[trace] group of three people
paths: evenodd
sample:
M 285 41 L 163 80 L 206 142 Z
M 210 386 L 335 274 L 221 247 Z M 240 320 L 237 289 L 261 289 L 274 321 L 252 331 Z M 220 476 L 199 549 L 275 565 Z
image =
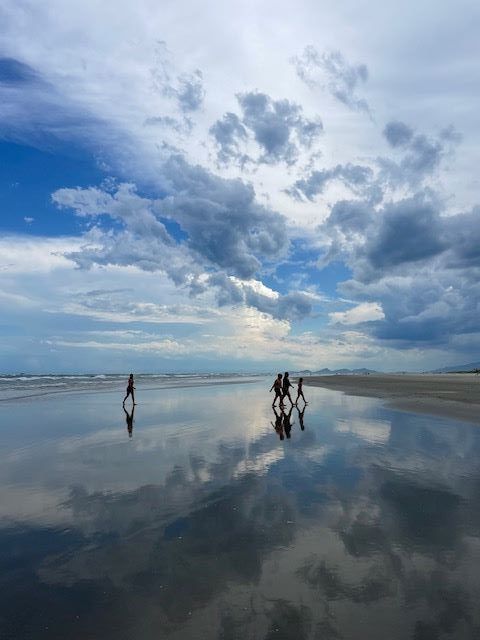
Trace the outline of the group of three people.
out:
M 289 378 L 289 372 L 285 372 L 283 375 L 279 373 L 273 383 L 270 392 L 275 389 L 275 396 L 272 405 L 274 407 L 278 397 L 280 409 L 284 407 L 284 400 L 287 396 L 292 406 L 297 404 L 300 397 L 302 398 L 305 404 L 308 404 L 305 399 L 303 392 L 303 379 L 301 376 L 298 381 L 297 396 L 295 403 L 293 401 L 290 394 L 290 388 L 294 388 Z

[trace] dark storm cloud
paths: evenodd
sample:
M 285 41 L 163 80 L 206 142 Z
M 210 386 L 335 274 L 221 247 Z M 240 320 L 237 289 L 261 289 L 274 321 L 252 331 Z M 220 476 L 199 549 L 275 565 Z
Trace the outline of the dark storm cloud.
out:
M 304 117 L 301 106 L 287 100 L 274 100 L 268 95 L 256 91 L 236 94 L 242 113 L 241 117 L 231 113 L 226 114 L 211 127 L 210 131 L 219 148 L 218 157 L 223 164 L 232 161 L 243 163 L 247 161 L 269 164 L 284 162 L 290 165 L 296 161 L 301 149 L 309 149 L 323 131 L 323 126 L 320 120 L 310 120 Z M 252 137 L 261 149 L 261 155 L 256 158 L 250 158 L 239 149 L 247 141 L 248 135 Z
M 385 137 L 391 146 L 394 147 L 402 146 L 410 142 L 413 136 L 413 130 L 404 123 L 399 121 L 390 121 L 385 127 L 383 133 Z
M 340 51 L 328 51 L 321 54 L 311 45 L 305 48 L 301 56 L 292 59 L 298 76 L 311 88 L 325 85 L 332 96 L 349 108 L 356 111 L 370 112 L 368 104 L 365 100 L 357 97 L 356 92 L 357 88 L 368 80 L 368 70 L 366 64 L 352 65 L 347 62 Z
M 312 202 L 316 195 L 323 192 L 328 183 L 334 180 L 338 180 L 342 182 L 354 192 L 362 192 L 371 183 L 373 176 L 373 171 L 369 166 L 355 165 L 349 163 L 345 165 L 338 165 L 330 169 L 319 170 L 311 172 L 307 178 L 298 180 L 285 192 L 297 200 L 301 200 L 303 196 Z

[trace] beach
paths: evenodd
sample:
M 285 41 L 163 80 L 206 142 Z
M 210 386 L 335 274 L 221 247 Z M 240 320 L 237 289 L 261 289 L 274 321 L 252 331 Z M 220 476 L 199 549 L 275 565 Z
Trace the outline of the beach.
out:
M 480 376 L 473 374 L 382 374 L 314 376 L 304 378 L 304 385 L 316 386 L 344 392 L 345 394 L 357 396 L 370 396 L 384 399 L 391 406 L 402 410 L 454 418 L 480 424 Z
M 136 408 L 128 400 L 122 408 L 125 379 L 92 374 L 79 378 L 22 376 L 7 381 L 0 413 L 0 571 L 3 590 L 0 605 L 0 638 L 131 640 L 194 640 L 214 638 L 305 639 L 320 637 L 382 640 L 421 637 L 416 630 L 424 623 L 453 638 L 473 638 L 480 627 L 480 580 L 478 487 L 480 483 L 480 429 L 468 422 L 393 409 L 376 397 L 354 397 L 322 387 L 305 387 L 308 406 L 272 410 L 271 378 L 204 376 L 136 376 Z

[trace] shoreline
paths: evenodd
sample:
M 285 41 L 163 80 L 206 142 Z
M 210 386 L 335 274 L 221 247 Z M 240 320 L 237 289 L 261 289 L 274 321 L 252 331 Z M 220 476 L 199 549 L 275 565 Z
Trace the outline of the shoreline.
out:
M 304 384 L 308 386 L 318 386 L 333 390 L 341 391 L 347 395 L 376 397 L 384 400 L 388 406 L 403 411 L 433 415 L 465 421 L 480 425 L 480 376 L 473 374 L 371 374 L 367 375 L 341 375 L 304 377 Z
M 30 401 L 40 399 L 47 399 L 52 396 L 57 395 L 87 394 L 94 395 L 110 393 L 118 393 L 122 394 L 125 388 L 124 384 L 117 383 L 104 388 L 73 387 L 58 389 L 39 390 L 32 393 L 14 396 L 0 397 L 0 404 L 14 402 Z M 163 380 L 155 386 L 142 386 L 138 383 L 138 391 L 158 391 L 173 390 L 183 388 L 205 387 L 244 384 L 251 384 L 259 381 L 255 378 L 249 378 L 245 376 L 245 378 L 225 379 L 205 380 L 179 379 L 173 383 L 162 384 Z M 153 384 L 148 380 L 149 385 Z

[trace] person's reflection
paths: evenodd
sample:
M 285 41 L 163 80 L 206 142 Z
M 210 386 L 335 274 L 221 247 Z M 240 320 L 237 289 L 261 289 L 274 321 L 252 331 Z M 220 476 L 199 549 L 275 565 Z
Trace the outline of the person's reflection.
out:
M 291 416 L 293 408 L 293 404 L 288 413 L 284 413 L 284 417 L 283 424 L 285 434 L 288 440 L 291 436 L 291 431 L 292 427 Z
M 133 432 L 133 425 L 134 411 L 135 407 L 136 406 L 132 405 L 131 413 L 129 413 L 125 407 L 125 405 L 123 405 L 123 409 L 126 415 L 126 418 L 127 430 L 130 438 L 132 438 Z
M 300 427 L 302 431 L 305 430 L 304 421 L 304 415 L 306 407 L 306 405 L 305 404 L 303 408 L 300 412 L 300 409 L 297 407 L 299 421 Z
M 281 441 L 282 440 L 284 439 L 283 426 L 283 420 L 285 415 L 282 409 L 281 408 L 280 413 L 277 412 L 276 407 L 272 407 L 275 415 L 275 423 L 271 422 L 271 423 L 278 435 Z

